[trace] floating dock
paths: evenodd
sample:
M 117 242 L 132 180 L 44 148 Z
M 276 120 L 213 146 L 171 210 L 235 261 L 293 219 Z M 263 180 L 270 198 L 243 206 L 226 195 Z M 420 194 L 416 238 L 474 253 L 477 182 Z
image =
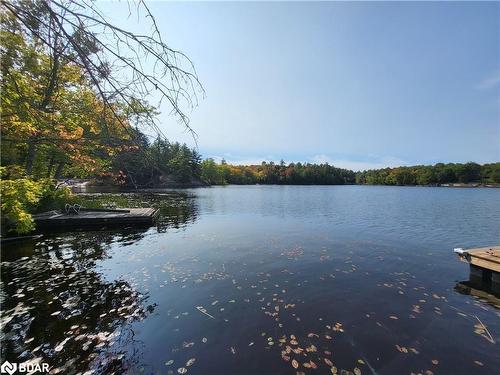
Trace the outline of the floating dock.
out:
M 33 216 L 38 230 L 56 230 L 62 228 L 72 228 L 76 229 L 81 228 L 88 228 L 126 226 L 152 226 L 158 214 L 159 210 L 154 208 L 125 208 L 123 209 L 81 209 L 78 214 L 68 214 L 55 211 L 47 212 Z
M 465 250 L 461 249 L 455 249 L 455 252 L 460 256 L 461 260 L 468 262 L 470 265 L 470 280 L 472 283 L 485 285 L 493 292 L 500 295 L 500 246 L 491 246 L 493 247 L 488 247 L 469 249 Z

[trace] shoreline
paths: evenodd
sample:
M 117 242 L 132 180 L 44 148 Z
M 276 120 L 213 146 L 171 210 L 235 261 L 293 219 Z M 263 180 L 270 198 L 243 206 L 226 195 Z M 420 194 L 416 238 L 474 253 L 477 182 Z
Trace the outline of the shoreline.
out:
M 234 186 L 375 186 L 398 187 L 419 187 L 450 188 L 459 189 L 486 188 L 490 189 L 500 188 L 500 184 L 468 183 L 469 184 L 457 183 L 448 184 L 408 185 L 397 185 L 375 184 L 236 184 L 214 185 L 199 183 L 178 183 L 166 184 L 148 187 L 143 187 L 137 188 L 126 186 L 93 184 L 89 181 L 81 182 L 74 184 L 67 184 L 74 194 L 99 193 L 138 193 L 142 192 L 146 193 L 149 191 L 159 189 L 187 189 L 213 187 Z

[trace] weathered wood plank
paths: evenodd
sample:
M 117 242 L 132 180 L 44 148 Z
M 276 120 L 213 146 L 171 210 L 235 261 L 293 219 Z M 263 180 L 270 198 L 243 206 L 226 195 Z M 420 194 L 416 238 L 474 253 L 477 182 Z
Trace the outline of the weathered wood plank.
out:
M 55 229 L 61 227 L 78 227 L 124 225 L 152 225 L 159 210 L 152 208 L 128 208 L 115 211 L 88 211 L 80 211 L 79 214 L 64 214 L 54 211 L 35 215 L 34 219 L 38 229 Z
M 473 265 L 490 270 L 497 272 L 500 272 L 500 246 L 492 246 L 494 247 L 489 247 L 470 249 L 465 251 L 465 257 L 468 262 Z

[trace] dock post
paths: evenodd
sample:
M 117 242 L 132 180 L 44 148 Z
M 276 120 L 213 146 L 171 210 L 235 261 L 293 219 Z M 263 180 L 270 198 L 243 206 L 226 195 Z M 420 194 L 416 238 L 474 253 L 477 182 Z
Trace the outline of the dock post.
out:
M 493 292 L 499 295 L 500 295 L 500 273 L 498 272 L 494 272 L 493 270 L 491 278 L 491 288 Z
M 471 264 L 470 265 L 470 280 L 472 283 L 477 285 L 488 284 L 491 282 L 491 271 L 481 267 Z

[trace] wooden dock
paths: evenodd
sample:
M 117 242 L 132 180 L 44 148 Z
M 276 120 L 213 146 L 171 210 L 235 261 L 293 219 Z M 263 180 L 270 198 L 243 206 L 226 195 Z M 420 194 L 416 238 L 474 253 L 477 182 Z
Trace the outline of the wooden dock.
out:
M 86 228 L 126 226 L 149 226 L 153 225 L 159 210 L 154 208 L 126 208 L 124 209 L 118 209 L 114 210 L 108 209 L 93 210 L 89 209 L 83 209 L 77 214 L 68 214 L 55 211 L 46 212 L 41 214 L 33 215 L 38 230 L 56 230 L 60 228 L 68 229 L 69 228 Z
M 455 252 L 460 256 L 461 260 L 468 262 L 470 265 L 470 281 L 477 284 L 481 284 L 485 285 L 495 293 L 500 295 L 500 246 L 491 246 L 493 247 L 488 247 L 468 249 L 467 250 L 455 249 Z

